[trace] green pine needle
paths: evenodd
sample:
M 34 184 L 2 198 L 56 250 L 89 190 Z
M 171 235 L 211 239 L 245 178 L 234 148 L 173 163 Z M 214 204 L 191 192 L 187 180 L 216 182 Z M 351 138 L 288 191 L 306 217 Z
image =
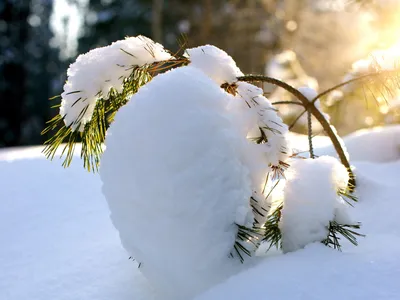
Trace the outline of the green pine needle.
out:
M 344 237 L 346 239 L 356 246 L 358 245 L 357 237 L 364 237 L 365 235 L 359 233 L 354 230 L 360 229 L 361 223 L 353 224 L 340 224 L 335 221 L 331 221 L 328 228 L 329 229 L 329 233 L 326 239 L 322 241 L 323 244 L 338 250 L 341 251 L 340 236 Z
M 351 202 L 358 202 L 358 198 L 348 190 L 339 190 L 338 193 L 339 197 L 340 195 L 342 199 L 351 206 L 353 206 L 353 203 Z
M 283 204 L 280 204 L 274 211 L 273 213 L 269 215 L 265 224 L 264 229 L 264 236 L 262 240 L 264 242 L 266 242 L 270 243 L 268 250 L 272 248 L 272 247 L 276 247 L 277 249 L 281 249 L 282 247 L 282 235 L 279 226 L 279 222 L 281 218 L 281 211 L 283 207 Z
M 244 261 L 244 256 L 252 257 L 252 252 L 245 246 L 252 244 L 256 250 L 259 246 L 260 240 L 264 234 L 262 228 L 253 227 L 252 229 L 242 225 L 236 224 L 238 228 L 238 231 L 235 242 L 234 247 L 235 252 L 231 252 L 229 256 L 234 257 L 237 255 L 242 264 Z

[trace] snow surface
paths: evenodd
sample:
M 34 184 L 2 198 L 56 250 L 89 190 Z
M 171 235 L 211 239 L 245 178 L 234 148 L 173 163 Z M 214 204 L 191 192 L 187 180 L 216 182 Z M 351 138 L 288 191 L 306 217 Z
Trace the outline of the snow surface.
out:
M 71 64 L 67 72 L 68 77 L 62 95 L 62 100 L 60 110 L 60 115 L 64 117 L 64 121 L 67 126 L 71 125 L 72 129 L 82 131 L 85 124 L 91 120 L 92 116 L 97 100 L 102 97 L 107 99 L 110 88 L 115 88 L 117 92 L 121 92 L 123 87 L 123 80 L 129 76 L 135 66 L 141 66 L 159 61 L 167 60 L 172 58 L 170 54 L 164 50 L 163 46 L 144 36 L 137 36 L 128 38 L 115 42 L 108 46 L 94 49 L 85 54 L 80 55 L 73 64 Z
M 65 300 L 141 300 L 165 299 L 162 295 L 157 296 L 137 268 L 137 263 L 128 260 L 128 256 L 120 245 L 118 234 L 111 223 L 106 202 L 100 191 L 101 185 L 99 175 L 87 174 L 77 156 L 70 169 L 62 169 L 60 159 L 49 163 L 40 153 L 40 147 L 0 150 L 0 178 L 2 183 L 0 209 L 0 300 L 46 300 L 50 299 Z M 257 266 L 238 274 L 200 296 L 197 300 L 228 299 L 269 299 L 332 300 L 341 299 L 364 300 L 398 300 L 399 296 L 400 261 L 398 257 L 400 250 L 400 205 L 399 201 L 400 155 L 395 155 L 392 139 L 397 131 L 392 127 L 381 129 L 382 136 L 375 131 L 370 134 L 366 131 L 343 140 L 354 144 L 348 147 L 356 169 L 360 202 L 356 204 L 353 213 L 363 224 L 361 232 L 368 236 L 359 240 L 360 245 L 356 247 L 344 243 L 343 253 L 330 249 L 318 243 L 309 245 L 304 249 L 283 255 L 274 252 Z M 297 148 L 307 144 L 306 138 L 292 135 L 292 139 Z M 364 143 L 377 150 L 364 156 Z M 321 137 L 319 145 L 328 143 Z M 386 158 L 383 163 L 376 153 Z M 357 157 L 363 158 L 364 162 L 357 161 Z M 329 153 L 326 145 L 322 150 Z M 360 148 L 356 147 L 359 138 Z
M 64 300 L 149 300 L 154 298 L 152 289 L 137 269 L 137 263 L 127 260 L 129 256 L 122 247 L 117 233 L 109 219 L 109 210 L 101 191 L 100 176 L 86 172 L 77 156 L 69 169 L 61 168 L 61 160 L 47 161 L 41 151 L 43 147 L 29 147 L 0 150 L 0 246 L 0 300 L 47 300 L 51 299 Z

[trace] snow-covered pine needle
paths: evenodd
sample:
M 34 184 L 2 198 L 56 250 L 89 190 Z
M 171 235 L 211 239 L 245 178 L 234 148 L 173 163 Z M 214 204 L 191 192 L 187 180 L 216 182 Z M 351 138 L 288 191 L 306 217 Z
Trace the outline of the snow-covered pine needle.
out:
M 112 87 L 109 91 L 106 100 L 102 98 L 97 99 L 89 121 L 86 122 L 82 130 L 74 130 L 71 124 L 67 126 L 65 123 L 65 116 L 58 114 L 48 122 L 48 127 L 41 133 L 44 134 L 53 130 L 59 129 L 50 139 L 45 142 L 44 154 L 49 158 L 53 158 L 57 150 L 62 143 L 66 143 L 61 156 L 66 152 L 66 156 L 63 162 L 63 167 L 68 167 L 72 160 L 75 144 L 80 141 L 82 142 L 81 156 L 83 159 L 85 169 L 97 172 L 102 151 L 102 143 L 104 142 L 106 130 L 108 126 L 113 120 L 115 114 L 121 107 L 127 103 L 129 95 L 136 93 L 140 86 L 151 80 L 151 76 L 147 70 L 147 66 L 135 68 L 129 77 L 124 79 L 122 92 L 120 93 Z M 78 124 L 87 112 L 89 106 L 85 106 L 79 114 L 73 124 Z
M 67 155 L 62 166 L 70 166 L 76 142 L 82 141 L 81 156 L 84 160 L 84 168 L 93 171 L 97 170 L 107 127 L 112 121 L 116 112 L 121 107 L 126 104 L 130 96 L 135 93 L 140 87 L 151 79 L 151 73 L 162 69 L 162 64 L 154 64 L 158 62 L 174 61 L 172 56 L 159 44 L 143 36 L 138 36 L 119 41 L 105 47 L 94 49 L 85 54 L 79 56 L 75 62 L 71 64 L 67 72 L 68 78 L 61 96 L 62 100 L 59 106 L 59 114 L 49 121 L 47 128 L 41 133 L 46 135 L 49 131 L 58 130 L 45 144 L 44 154 L 49 158 L 53 158 L 57 149 L 63 143 L 67 143 L 62 153 Z
M 255 111 L 257 123 L 255 129 L 248 133 L 248 138 L 264 148 L 265 158 L 267 163 L 273 172 L 273 180 L 282 177 L 285 170 L 288 166 L 287 160 L 291 154 L 291 149 L 289 148 L 286 136 L 288 129 L 287 125 L 283 123 L 276 110 L 267 98 L 263 96 L 263 90 L 252 84 L 245 82 L 237 82 L 236 97 L 240 100 L 244 101 L 249 108 Z
M 263 228 L 256 227 L 250 228 L 242 225 L 236 224 L 238 228 L 238 232 L 236 238 L 234 246 L 234 250 L 230 254 L 232 258 L 237 256 L 242 263 L 244 262 L 244 256 L 248 256 L 251 257 L 254 250 L 258 248 L 260 244 L 262 238 L 265 234 Z

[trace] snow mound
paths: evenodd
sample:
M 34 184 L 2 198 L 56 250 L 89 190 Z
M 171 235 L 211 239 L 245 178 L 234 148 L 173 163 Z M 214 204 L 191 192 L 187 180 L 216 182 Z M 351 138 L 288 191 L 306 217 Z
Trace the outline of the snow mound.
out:
M 134 67 L 170 59 L 172 58 L 170 54 L 164 50 L 163 46 L 143 36 L 129 38 L 115 42 L 108 46 L 94 49 L 85 54 L 80 55 L 75 62 L 71 64 L 67 72 L 68 78 L 64 88 L 60 110 L 60 115 L 64 117 L 65 126 L 71 126 L 72 130 L 83 130 L 85 124 L 91 120 L 96 103 L 99 98 L 107 99 L 110 88 L 115 88 L 118 92 L 122 91 L 123 83 L 124 79 L 130 75 Z
M 286 181 L 284 192 L 284 197 L 281 221 L 279 225 L 282 235 L 282 247 L 284 252 L 289 252 L 297 250 L 304 247 L 308 244 L 324 240 L 328 235 L 328 230 L 329 222 L 335 220 L 342 224 L 348 224 L 346 206 L 337 191 L 346 189 L 349 177 L 346 169 L 339 161 L 332 157 L 325 156 L 314 159 L 298 159 L 291 161 L 291 165 L 285 175 Z M 340 220 L 335 219 L 336 215 L 340 217 Z
M 250 209 L 249 200 L 252 193 L 252 185 L 249 168 L 244 153 L 251 153 L 250 145 L 228 108 L 234 97 L 227 93 L 197 69 L 187 66 L 159 75 L 139 90 L 126 105 L 119 110 L 107 134 L 105 152 L 102 158 L 100 173 L 103 183 L 103 191 L 111 211 L 111 218 L 120 235 L 123 246 L 141 265 L 140 270 L 160 292 L 173 299 L 187 299 L 228 276 L 242 266 L 239 261 L 228 257 L 234 246 L 237 230 L 237 223 L 243 225 L 251 224 L 254 217 Z

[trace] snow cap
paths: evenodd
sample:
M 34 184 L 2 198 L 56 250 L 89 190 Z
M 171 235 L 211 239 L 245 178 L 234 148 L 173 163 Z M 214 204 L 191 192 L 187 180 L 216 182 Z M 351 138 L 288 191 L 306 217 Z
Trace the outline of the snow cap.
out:
M 62 95 L 62 100 L 60 110 L 60 115 L 64 117 L 65 124 L 75 130 L 83 131 L 84 125 L 90 121 L 97 101 L 100 98 L 107 100 L 108 93 L 112 87 L 118 92 L 122 92 L 124 79 L 130 75 L 135 67 L 160 61 L 171 59 L 172 57 L 161 45 L 144 36 L 137 36 L 115 42 L 108 46 L 94 49 L 85 54 L 79 55 L 75 62 L 70 65 L 67 73 L 68 77 Z
M 226 83 L 232 84 L 237 81 L 236 77 L 243 76 L 243 74 L 237 66 L 233 58 L 224 51 L 214 46 L 210 45 L 206 45 L 204 46 L 200 46 L 195 48 L 187 49 L 185 54 L 190 60 L 190 65 L 200 70 L 213 80 L 219 85 Z

